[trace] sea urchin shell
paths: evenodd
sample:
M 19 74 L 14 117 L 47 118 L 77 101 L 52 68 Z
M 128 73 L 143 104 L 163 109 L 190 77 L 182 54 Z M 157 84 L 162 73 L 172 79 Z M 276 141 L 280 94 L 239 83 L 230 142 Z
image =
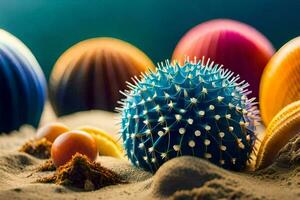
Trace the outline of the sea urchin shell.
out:
M 194 57 L 204 56 L 210 58 L 216 62 L 222 64 L 235 73 L 239 74 L 243 80 L 245 80 L 250 84 L 250 88 L 254 97 L 258 97 L 260 79 L 264 68 L 271 57 L 274 53 L 274 48 L 267 38 L 253 27 L 244 23 L 232 20 L 224 19 L 218 19 L 205 22 L 189 30 L 178 43 L 174 51 L 172 58 L 182 62 L 185 56 Z
M 135 84 L 129 84 L 130 91 L 125 91 L 126 98 L 121 103 L 124 107 L 119 109 L 122 113 L 122 118 L 121 122 L 122 128 L 121 132 L 128 158 L 135 165 L 150 171 L 155 172 L 163 163 L 172 158 L 185 155 L 191 155 L 206 159 L 215 164 L 227 169 L 240 170 L 245 167 L 252 151 L 256 138 L 255 133 L 256 123 L 258 119 L 254 99 L 246 98 L 249 91 L 245 88 L 249 85 L 243 81 L 237 84 L 238 76 L 233 78 L 233 73 L 209 62 L 205 62 L 192 62 L 186 61 L 183 67 L 178 64 L 171 64 L 167 61 L 165 65 L 158 66 L 157 72 L 150 72 L 141 76 L 142 80 L 136 79 Z
M 17 38 L 5 31 L 0 29 L 0 133 L 3 132 L 7 133 L 13 130 L 19 129 L 24 124 L 29 124 L 35 127 L 37 127 L 39 123 L 44 107 L 47 91 L 46 80 L 42 71 L 37 61 L 29 49 Z
M 296 101 L 283 108 L 272 120 L 268 126 L 258 152 L 256 162 L 256 168 L 259 169 L 266 167 L 271 164 L 274 160 L 277 154 L 282 147 L 287 144 L 289 140 L 297 134 L 300 134 L 300 101 Z
M 126 85 L 125 82 L 130 80 L 130 78 L 147 70 L 147 67 L 154 69 L 152 61 L 140 50 L 127 42 L 112 38 L 95 38 L 83 41 L 75 45 L 69 49 L 59 58 L 54 67 L 49 82 L 49 87 L 50 101 L 57 115 L 61 116 L 80 111 L 99 109 L 109 111 L 113 111 L 117 104 L 117 101 L 121 99 L 121 95 L 118 90 L 124 90 Z

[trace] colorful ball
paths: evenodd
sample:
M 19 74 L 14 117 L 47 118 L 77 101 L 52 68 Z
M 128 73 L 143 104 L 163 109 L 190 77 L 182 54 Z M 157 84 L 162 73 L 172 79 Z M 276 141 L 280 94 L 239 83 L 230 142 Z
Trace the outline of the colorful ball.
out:
M 49 141 L 53 143 L 56 138 L 60 135 L 66 132 L 70 131 L 69 127 L 61 123 L 55 122 L 57 123 L 50 123 L 42 127 L 37 130 L 36 139 L 40 139 L 45 138 Z
M 78 129 L 86 132 L 90 134 L 94 139 L 96 143 L 98 150 L 100 156 L 109 156 L 121 159 L 125 158 L 124 157 L 123 149 L 121 145 L 116 141 L 114 137 L 104 131 L 91 126 L 85 126 L 78 128 Z
M 184 35 L 175 48 L 172 59 L 177 60 L 182 63 L 184 60 L 185 56 L 202 58 L 204 56 L 213 60 L 217 63 L 221 64 L 232 71 L 240 75 L 242 79 L 250 83 L 250 88 L 252 91 L 254 97 L 258 97 L 259 91 L 259 84 L 262 72 L 266 64 L 274 53 L 274 50 L 270 42 L 264 36 L 251 26 L 235 21 L 218 19 L 220 20 L 214 20 L 203 23 L 193 28 Z
M 250 158 L 256 138 L 255 131 L 258 118 L 256 108 L 252 99 L 248 99 L 246 95 L 247 91 L 245 82 L 237 82 L 238 77 L 232 77 L 233 73 L 209 62 L 185 62 L 184 66 L 174 65 L 167 62 L 165 66 L 159 67 L 157 71 L 145 75 L 136 84 L 130 92 L 124 94 L 128 97 L 124 101 L 121 109 L 122 117 L 121 123 L 122 127 L 121 132 L 128 158 L 135 165 L 154 172 L 166 161 L 175 157 L 186 155 L 190 155 L 206 159 L 215 164 L 227 169 L 236 170 L 243 170 Z
M 28 48 L 18 39 L 6 31 L 0 29 L 0 104 L 0 132 L 9 132 L 17 129 L 24 124 L 29 124 L 37 127 L 43 110 L 46 97 L 46 81 L 43 73 L 37 61 Z
M 79 111 L 95 109 L 100 109 L 109 111 L 113 111 L 121 97 L 119 91 L 125 89 L 125 81 L 130 81 L 132 77 L 144 71 L 148 68 L 154 68 L 152 61 L 140 50 L 128 43 L 117 39 L 109 38 L 97 38 L 84 41 L 77 44 L 66 51 L 58 60 L 54 67 L 50 80 L 50 99 L 56 113 L 60 116 Z
M 265 125 L 268 125 L 274 116 L 282 109 L 287 105 L 291 103 L 300 99 L 300 84 L 299 86 L 300 78 L 300 36 L 288 42 L 276 52 L 267 65 L 263 73 L 261 82 L 260 87 L 260 98 L 259 98 L 261 113 L 262 118 Z
M 70 160 L 73 158 L 71 157 L 77 153 L 79 153 L 85 155 L 92 161 L 96 159 L 98 154 L 97 147 L 96 143 L 93 137 L 89 134 L 83 131 L 75 130 L 64 133 L 57 137 L 52 145 L 51 152 L 51 156 L 56 167 L 58 167 L 65 164 Z

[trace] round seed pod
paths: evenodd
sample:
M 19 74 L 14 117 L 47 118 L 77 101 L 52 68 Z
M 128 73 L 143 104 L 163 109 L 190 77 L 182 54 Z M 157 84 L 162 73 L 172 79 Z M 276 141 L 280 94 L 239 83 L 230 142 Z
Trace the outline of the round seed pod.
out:
M 58 60 L 55 65 L 50 78 L 50 100 L 57 115 L 61 116 L 79 111 L 95 109 L 100 109 L 109 111 L 113 111 L 117 105 L 117 101 L 121 99 L 120 90 L 124 90 L 126 86 L 125 82 L 130 81 L 132 77 L 146 71 L 147 68 L 154 68 L 152 61 L 140 50 L 128 43 L 117 39 L 109 38 L 96 38 L 83 41 L 68 49 Z
M 37 130 L 36 138 L 39 139 L 45 138 L 49 141 L 53 143 L 56 138 L 60 135 L 66 132 L 70 131 L 69 127 L 68 127 L 61 123 L 55 122 L 57 123 L 50 123 L 42 127 Z
M 18 39 L 6 31 L 0 29 L 0 132 L 9 132 L 17 129 L 24 124 L 29 124 L 37 127 L 43 110 L 46 97 L 46 81 L 43 73 L 36 59 L 27 47 Z
M 300 84 L 299 86 L 300 78 L 300 36 L 288 42 L 276 52 L 267 65 L 263 73 L 260 86 L 260 98 L 259 98 L 261 113 L 262 118 L 265 125 L 268 125 L 274 116 L 282 109 L 289 104 L 300 99 Z
M 202 23 L 188 31 L 178 43 L 173 53 L 172 60 L 178 60 L 182 65 L 186 55 L 192 60 L 195 56 L 200 59 L 204 56 L 213 60 L 217 63 L 221 64 L 235 73 L 240 75 L 242 80 L 247 81 L 250 85 L 250 89 L 253 93 L 253 97 L 258 97 L 259 91 L 259 84 L 262 73 L 265 66 L 274 53 L 274 49 L 268 39 L 254 28 L 246 24 L 237 21 L 222 19 L 218 19 Z
M 51 152 L 51 156 L 56 167 L 58 167 L 65 164 L 77 153 L 79 153 L 85 155 L 92 161 L 96 159 L 98 154 L 97 147 L 96 143 L 93 137 L 89 134 L 83 131 L 75 130 L 74 130 L 62 134 L 56 138 L 56 139 L 52 145 Z

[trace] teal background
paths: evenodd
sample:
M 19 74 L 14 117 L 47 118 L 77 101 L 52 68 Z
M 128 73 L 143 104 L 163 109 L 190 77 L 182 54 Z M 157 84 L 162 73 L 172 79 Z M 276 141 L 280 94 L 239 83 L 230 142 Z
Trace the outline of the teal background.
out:
M 171 57 L 174 48 L 184 33 L 194 26 L 206 20 L 217 18 L 232 18 L 250 24 L 266 35 L 277 49 L 289 40 L 300 35 L 300 0 L 195 0 L 76 0 L 0 0 L 0 27 L 10 32 L 19 38 L 31 49 L 41 65 L 47 77 L 48 77 L 53 65 L 62 52 L 74 44 L 82 40 L 93 37 L 104 36 L 115 37 L 129 42 L 142 49 L 155 63 Z

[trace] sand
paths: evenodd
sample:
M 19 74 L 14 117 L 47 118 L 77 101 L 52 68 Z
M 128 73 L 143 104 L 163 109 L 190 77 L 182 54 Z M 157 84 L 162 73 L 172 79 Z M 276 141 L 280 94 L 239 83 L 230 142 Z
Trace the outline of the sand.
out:
M 36 172 L 36 168 L 45 161 L 17 151 L 20 146 L 33 137 L 36 130 L 29 126 L 23 126 L 19 131 L 15 131 L 8 135 L 4 134 L 0 135 L 0 199 L 103 199 L 124 199 L 128 200 L 133 199 L 205 199 L 209 200 L 224 199 L 269 199 L 292 200 L 300 199 L 300 135 L 289 142 L 281 151 L 274 164 L 267 168 L 257 172 L 240 173 L 224 170 L 202 159 L 187 156 L 173 159 L 164 164 L 154 175 L 134 167 L 126 160 L 120 160 L 109 157 L 98 157 L 97 161 L 118 174 L 129 183 L 105 187 L 95 191 L 87 192 L 74 188 L 51 184 L 36 183 L 35 180 L 48 175 L 53 172 Z M 115 114 L 99 111 L 91 111 L 83 112 L 57 119 L 49 109 L 48 107 L 41 123 L 43 124 L 49 121 L 57 120 L 65 123 L 72 128 L 84 125 L 94 125 L 113 134 L 118 138 L 117 133 L 118 128 L 115 125 Z

